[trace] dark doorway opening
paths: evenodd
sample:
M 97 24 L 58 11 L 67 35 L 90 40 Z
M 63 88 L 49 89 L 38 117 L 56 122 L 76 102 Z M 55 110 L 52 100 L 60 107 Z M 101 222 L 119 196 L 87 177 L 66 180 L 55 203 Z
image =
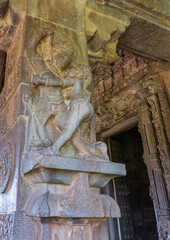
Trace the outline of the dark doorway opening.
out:
M 112 161 L 117 162 L 121 162 L 126 165 L 127 175 L 126 177 L 116 178 L 113 184 L 113 197 L 116 197 L 121 210 L 122 217 L 115 222 L 116 234 L 116 240 L 158 240 L 158 236 L 157 232 L 155 215 L 154 208 L 152 200 L 149 195 L 149 180 L 146 166 L 142 158 L 143 152 L 141 137 L 136 127 L 130 130 L 123 133 L 117 136 L 110 138 L 110 149 L 111 153 Z

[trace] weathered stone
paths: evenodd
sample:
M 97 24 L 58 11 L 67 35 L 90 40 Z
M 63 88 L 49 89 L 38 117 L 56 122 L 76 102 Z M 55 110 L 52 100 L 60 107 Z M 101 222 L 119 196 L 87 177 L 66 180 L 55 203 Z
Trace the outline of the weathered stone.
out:
M 98 4 L 94 2 L 90 1 L 87 1 L 87 5 L 85 9 L 86 23 L 86 30 L 88 42 L 89 56 L 91 60 L 91 62 L 96 61 L 96 59 L 97 59 L 106 63 L 112 63 L 115 59 L 117 55 L 115 47 L 116 49 L 117 40 L 123 32 L 124 32 L 126 28 L 130 23 L 129 18 L 125 15 L 120 12 L 110 8 L 104 5 Z M 93 56 L 94 58 L 95 60 L 93 60 Z
M 134 18 L 131 22 L 130 26 L 129 27 L 124 34 L 120 37 L 119 42 L 120 46 L 124 45 L 128 47 L 132 52 L 134 48 L 136 52 L 137 53 L 142 53 L 151 58 L 156 59 L 170 61 L 170 56 L 169 58 L 170 50 L 170 33 L 168 29 L 167 30 L 160 27 L 152 23 L 139 19 Z
M 154 205 L 157 212 L 157 227 L 160 239 L 167 239 L 168 231 L 168 215 L 169 182 L 170 163 L 169 156 L 169 116 L 170 116 L 168 100 L 166 93 L 166 87 L 169 81 L 167 80 L 169 65 L 169 63 L 161 64 L 144 58 L 123 50 L 119 50 L 120 57 L 118 57 L 113 66 L 105 67 L 103 64 L 99 63 L 92 67 L 94 75 L 96 94 L 95 104 L 97 125 L 97 130 L 102 133 L 102 137 L 111 136 L 119 131 L 120 132 L 132 127 L 138 123 L 139 130 L 143 141 L 144 155 L 144 160 L 147 167 L 150 181 L 150 194 L 154 202 Z M 164 85 L 162 76 L 164 76 L 166 85 Z
M 24 120 L 21 116 L 10 128 L 10 130 L 4 135 L 3 136 L 0 141 L 1 147 L 1 154 L 0 161 L 1 171 L 2 171 L 0 179 L 1 183 L 0 184 L 1 188 L 0 201 L 1 202 L 0 207 L 0 212 L 3 213 L 8 213 L 16 211 L 17 207 L 18 191 L 18 184 L 20 177 L 20 170 L 19 168 L 21 160 L 21 154 L 23 150 L 24 144 L 25 118 Z M 12 137 L 12 136 L 15 136 L 15 142 Z
M 98 58 L 104 63 L 112 63 L 107 69 L 101 62 L 92 67 L 96 86 L 95 90 L 98 94 L 95 100 L 95 106 L 99 130 L 108 129 L 119 122 L 126 120 L 133 116 L 136 121 L 140 120 L 139 127 L 143 140 L 145 162 L 147 166 L 151 184 L 150 193 L 154 202 L 158 217 L 157 221 L 160 239 L 165 240 L 168 233 L 168 212 L 169 172 L 168 143 L 169 139 L 168 112 L 168 103 L 162 77 L 168 90 L 169 84 L 167 70 L 169 66 L 159 64 L 121 49 L 116 50 L 119 38 L 119 46 L 129 30 L 120 38 L 130 24 L 130 29 L 134 27 L 134 21 L 130 22 L 130 18 L 138 13 L 140 18 L 147 20 L 147 26 L 156 21 L 152 31 L 156 25 L 160 27 L 160 33 L 165 33 L 168 28 L 168 20 L 165 15 L 158 17 L 158 12 L 163 13 L 162 7 L 165 2 L 161 2 L 162 6 L 152 6 L 151 1 L 145 2 L 138 1 L 141 5 L 134 12 L 135 3 L 129 4 L 129 1 L 96 1 L 38 0 L 8 1 L 0 0 L 0 50 L 4 51 L 1 55 L 1 62 L 6 65 L 5 78 L 1 70 L 0 120 L 0 238 L 18 240 L 65 240 L 109 240 L 106 221 L 110 217 L 120 217 L 120 210 L 118 204 L 113 198 L 100 193 L 100 188 L 104 188 L 110 180 L 116 177 L 124 176 L 126 173 L 124 164 L 111 163 L 107 154 L 107 148 L 104 143 L 96 141 L 94 123 L 94 111 L 91 103 L 92 79 L 91 70 L 88 66 L 88 60 L 95 63 Z M 152 59 L 162 58 L 168 60 L 168 42 L 165 51 L 158 49 Z M 145 55 L 153 51 L 153 45 L 145 51 L 145 42 L 138 48 L 132 38 L 136 52 L 142 50 Z M 7 51 L 7 60 L 3 57 Z

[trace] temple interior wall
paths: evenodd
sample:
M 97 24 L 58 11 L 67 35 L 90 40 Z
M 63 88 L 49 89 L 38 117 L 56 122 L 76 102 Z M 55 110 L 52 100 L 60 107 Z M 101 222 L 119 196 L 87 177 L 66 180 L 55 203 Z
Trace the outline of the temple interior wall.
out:
M 100 191 L 112 179 L 126 175 L 125 165 L 109 161 L 106 145 L 96 140 L 96 132 L 103 140 L 137 125 L 142 138 L 144 153 L 143 157 L 147 170 L 150 183 L 150 195 L 155 205 L 157 217 L 157 227 L 160 240 L 167 240 L 169 228 L 170 172 L 169 146 L 170 142 L 169 110 L 170 98 L 170 40 L 169 1 L 130 1 L 76 0 L 70 1 L 64 0 L 21 0 L 0 0 L 0 85 L 0 217 L 0 238 L 14 240 L 36 240 L 45 239 L 62 240 L 67 239 L 78 240 L 112 240 L 108 229 L 109 219 L 120 217 L 120 208 L 115 200 Z

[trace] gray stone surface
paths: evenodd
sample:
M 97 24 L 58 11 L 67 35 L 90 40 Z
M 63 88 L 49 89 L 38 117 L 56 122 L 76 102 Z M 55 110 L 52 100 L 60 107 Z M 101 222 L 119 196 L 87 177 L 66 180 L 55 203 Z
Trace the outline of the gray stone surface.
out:
M 71 171 L 86 172 L 93 173 L 97 173 L 108 174 L 116 176 L 125 176 L 126 174 L 125 165 L 120 163 L 115 163 L 108 161 L 102 160 L 104 161 L 93 161 L 66 157 L 54 156 L 46 156 L 41 155 L 37 156 L 33 156 L 32 158 L 28 159 L 25 160 L 23 166 L 23 171 L 25 174 L 32 170 L 37 168 L 42 169 L 42 168 L 47 169 L 59 169 Z
M 169 31 L 158 26 L 141 19 L 133 18 L 130 25 L 127 29 L 122 35 L 119 40 L 119 46 L 125 48 L 123 47 L 128 47 L 130 50 L 148 57 L 152 59 L 163 60 L 170 61 L 170 33 Z
M 122 176 L 126 175 L 125 164 L 116 163 L 105 161 L 90 161 L 86 160 L 62 157 L 50 156 L 44 156 L 40 155 L 38 156 L 34 156 L 31 158 L 24 161 L 23 167 L 23 171 L 26 178 L 27 176 L 34 182 L 64 184 L 69 184 L 71 183 L 76 172 L 84 172 L 89 173 L 89 185 L 95 187 L 103 187 L 107 184 L 109 180 L 115 177 Z

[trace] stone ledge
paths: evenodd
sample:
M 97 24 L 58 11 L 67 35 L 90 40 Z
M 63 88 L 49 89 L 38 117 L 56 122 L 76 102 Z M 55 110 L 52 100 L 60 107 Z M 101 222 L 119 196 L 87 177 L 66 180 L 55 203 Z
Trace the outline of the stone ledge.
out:
M 104 187 L 108 182 L 110 180 L 115 177 L 122 176 L 126 175 L 125 165 L 118 163 L 114 163 L 107 161 L 92 161 L 72 158 L 57 156 L 59 157 L 53 156 L 46 156 L 38 155 L 29 158 L 24 161 L 23 166 L 23 171 L 26 177 L 31 177 L 32 182 L 41 183 L 64 184 L 71 184 L 73 177 L 76 173 L 84 172 L 85 173 L 89 173 L 89 185 L 92 187 Z

